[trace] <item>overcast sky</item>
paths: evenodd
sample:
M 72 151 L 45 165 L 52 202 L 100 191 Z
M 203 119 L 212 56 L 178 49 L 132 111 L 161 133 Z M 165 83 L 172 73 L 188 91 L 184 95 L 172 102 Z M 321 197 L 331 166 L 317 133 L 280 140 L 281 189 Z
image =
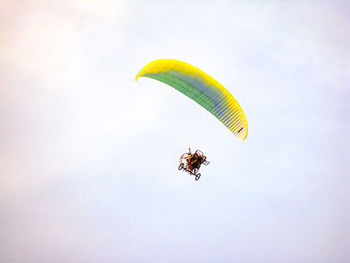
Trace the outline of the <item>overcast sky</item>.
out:
M 236 262 L 240 263 L 307 262 L 313 263 L 350 262 L 350 164 L 350 51 L 350 1 L 344 1 L 59 1 L 39 1 L 1 0 L 0 5 L 0 262 L 129 262 L 133 263 L 178 262 L 189 263 Z M 158 58 L 172 58 L 187 62 L 210 74 L 228 89 L 239 102 L 248 119 L 249 133 L 245 142 L 239 142 L 220 122 L 194 102 L 165 84 L 144 77 L 134 82 L 136 74 L 147 63 Z M 202 177 L 199 181 L 177 170 L 179 156 L 189 148 L 203 150 L 211 164 L 201 168 Z

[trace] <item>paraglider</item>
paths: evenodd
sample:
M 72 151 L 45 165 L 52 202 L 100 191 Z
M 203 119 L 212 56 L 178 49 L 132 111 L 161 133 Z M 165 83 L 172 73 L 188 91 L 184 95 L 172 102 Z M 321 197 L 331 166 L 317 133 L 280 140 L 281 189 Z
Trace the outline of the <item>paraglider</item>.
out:
M 199 69 L 187 63 L 178 60 L 170 59 L 159 59 L 151 62 L 142 68 L 140 72 L 136 75 L 135 81 L 140 77 L 146 77 L 158 80 L 169 85 L 193 100 L 207 110 L 221 122 L 241 141 L 246 139 L 248 132 L 248 126 L 246 118 L 239 104 L 226 88 L 213 78 Z M 194 170 L 191 168 L 192 163 L 187 163 L 187 167 L 184 163 L 183 168 L 178 170 L 189 170 L 192 175 Z

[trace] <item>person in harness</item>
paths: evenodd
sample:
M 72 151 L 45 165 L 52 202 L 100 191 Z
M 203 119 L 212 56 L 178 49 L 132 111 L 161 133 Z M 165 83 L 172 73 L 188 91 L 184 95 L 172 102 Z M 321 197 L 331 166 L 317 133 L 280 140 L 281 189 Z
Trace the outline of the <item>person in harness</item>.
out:
M 184 170 L 190 174 L 195 176 L 197 181 L 200 177 L 202 175 L 198 172 L 202 164 L 207 165 L 210 163 L 206 160 L 206 158 L 200 150 L 195 150 L 197 151 L 193 154 L 192 155 L 190 148 L 188 153 L 184 153 L 180 158 L 180 161 L 179 170 Z
M 201 165 L 202 164 L 203 164 L 206 158 L 207 157 L 198 154 L 198 150 L 193 154 L 189 154 L 188 159 L 188 166 L 190 170 L 197 169 L 199 169 Z

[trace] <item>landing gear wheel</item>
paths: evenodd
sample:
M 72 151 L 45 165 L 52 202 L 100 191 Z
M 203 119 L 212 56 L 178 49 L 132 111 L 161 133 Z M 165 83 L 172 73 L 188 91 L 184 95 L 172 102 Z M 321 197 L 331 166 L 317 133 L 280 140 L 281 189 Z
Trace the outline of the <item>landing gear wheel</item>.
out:
M 184 166 L 184 163 L 181 163 L 178 168 L 178 170 L 182 170 Z
M 200 179 L 201 175 L 199 172 L 195 177 L 195 180 L 198 181 Z

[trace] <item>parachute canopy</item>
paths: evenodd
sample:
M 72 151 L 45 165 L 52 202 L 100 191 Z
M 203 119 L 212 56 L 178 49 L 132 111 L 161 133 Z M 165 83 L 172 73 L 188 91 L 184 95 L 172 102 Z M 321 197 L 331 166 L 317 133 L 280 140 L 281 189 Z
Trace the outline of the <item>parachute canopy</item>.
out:
M 211 113 L 218 119 L 242 142 L 247 137 L 248 131 L 248 126 L 246 118 L 240 106 L 233 96 L 218 82 L 206 73 L 195 67 L 187 63 L 181 61 L 170 59 L 160 59 L 151 62 L 145 66 L 143 68 L 138 74 L 135 79 L 135 81 L 140 77 L 146 77 L 158 80 L 171 86 L 196 102 Z

